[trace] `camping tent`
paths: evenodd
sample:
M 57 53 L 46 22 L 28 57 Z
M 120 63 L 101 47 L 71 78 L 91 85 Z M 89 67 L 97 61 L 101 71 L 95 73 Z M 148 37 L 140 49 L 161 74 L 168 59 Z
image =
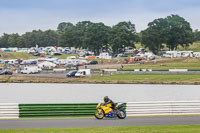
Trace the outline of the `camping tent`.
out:
M 55 64 L 51 62 L 46 61 L 44 62 L 43 62 L 39 64 L 38 63 L 38 67 L 43 68 L 49 68 L 56 67 L 56 64 Z

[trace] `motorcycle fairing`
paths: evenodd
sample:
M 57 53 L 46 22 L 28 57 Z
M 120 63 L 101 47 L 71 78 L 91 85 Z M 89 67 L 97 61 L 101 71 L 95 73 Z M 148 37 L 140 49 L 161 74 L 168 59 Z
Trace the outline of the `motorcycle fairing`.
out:
M 114 116 L 114 112 L 112 111 L 107 114 L 105 114 L 105 117 L 113 117 Z
M 110 113 L 112 110 L 112 108 L 106 106 L 102 106 L 103 111 L 104 109 L 105 115 Z

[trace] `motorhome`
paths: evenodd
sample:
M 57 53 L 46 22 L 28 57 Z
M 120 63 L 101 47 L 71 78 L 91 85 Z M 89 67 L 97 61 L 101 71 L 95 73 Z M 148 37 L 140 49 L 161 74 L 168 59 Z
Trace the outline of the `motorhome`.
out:
M 193 57 L 193 51 L 166 51 L 166 54 L 162 55 L 165 57 L 177 58 L 184 57 Z
M 200 52 L 194 52 L 193 55 L 194 57 L 199 58 L 200 58 Z
M 193 57 L 193 51 L 181 51 L 181 57 Z
M 33 74 L 38 73 L 42 70 L 36 66 L 30 66 L 28 67 L 24 67 L 23 71 L 22 69 L 21 72 L 23 74 Z

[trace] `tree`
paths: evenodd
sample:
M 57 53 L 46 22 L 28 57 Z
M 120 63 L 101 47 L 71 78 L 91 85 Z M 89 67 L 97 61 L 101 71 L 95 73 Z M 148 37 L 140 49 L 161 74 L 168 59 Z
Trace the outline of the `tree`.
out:
M 43 38 L 40 39 L 43 40 L 43 44 L 42 42 L 43 46 L 57 46 L 58 44 L 58 35 L 55 31 L 51 30 L 46 30 L 48 31 L 45 31 L 41 34 L 43 34 Z
M 169 49 L 172 50 L 177 49 L 177 46 L 180 45 L 183 47 L 188 47 L 190 43 L 191 45 L 193 42 L 193 33 L 189 22 L 188 22 L 183 18 L 177 15 L 171 15 L 166 18 L 167 24 L 168 22 L 167 29 L 167 39 L 166 43 Z
M 169 49 L 170 50 L 178 49 L 177 48 L 177 46 L 180 45 L 183 47 L 188 46 L 193 42 L 193 33 L 189 23 L 183 18 L 177 15 L 172 15 L 165 18 L 162 18 L 156 19 L 148 24 L 148 28 L 146 30 L 142 31 L 142 44 L 146 47 L 147 47 L 153 52 L 156 54 L 160 51 L 160 48 L 162 48 L 162 44 L 165 43 Z
M 124 52 L 125 47 L 126 47 L 130 46 L 135 47 L 134 42 L 136 42 L 138 38 L 137 38 L 136 34 L 135 25 L 133 24 L 129 21 L 130 22 L 121 22 L 111 28 L 110 33 L 109 40 L 109 44 L 110 44 L 112 48 L 114 53 L 118 53 L 122 51 L 119 50 L 123 50 Z
M 8 43 L 8 47 L 17 47 L 17 41 L 20 36 L 17 34 L 10 34 L 8 38 L 8 42 L 6 43 Z
M 194 42 L 199 41 L 200 41 L 200 31 L 198 31 L 197 28 L 194 32 Z
M 70 30 L 68 29 L 73 28 L 73 24 L 69 22 L 68 23 L 64 22 L 63 22 L 59 24 L 57 28 L 57 31 L 64 32 L 67 30 Z
M 0 47 L 4 48 L 2 47 L 7 48 L 8 48 L 8 41 L 9 35 L 5 33 L 4 32 L 3 36 L 0 37 Z
M 75 35 L 76 39 L 75 37 L 76 42 L 75 46 L 81 48 L 87 49 L 89 45 L 88 42 L 87 33 L 89 28 L 92 23 L 93 22 L 87 21 L 81 21 L 83 22 L 79 22 L 76 24 L 75 31 Z
M 163 46 L 162 44 L 165 42 L 166 42 L 167 32 L 166 26 L 167 28 L 167 23 L 165 19 L 161 18 L 159 19 L 155 19 L 152 23 L 151 21 L 148 25 L 148 28 L 145 30 L 140 33 L 142 33 L 141 42 L 144 46 L 150 48 L 148 49 L 154 53 L 154 54 L 158 54 L 160 50 Z
M 88 49 L 93 51 L 97 56 L 101 50 L 102 52 L 103 47 L 108 45 L 108 40 L 110 27 L 106 26 L 102 23 L 92 23 L 88 26 L 88 30 L 85 33 L 85 39 L 86 37 L 85 42 L 86 40 L 85 44 L 89 44 L 87 46 Z
M 20 37 L 18 41 L 22 44 L 17 44 L 24 47 L 36 47 L 34 46 L 39 45 L 40 47 L 53 46 L 59 45 L 58 44 L 58 35 L 56 31 L 50 30 L 45 31 L 39 30 L 34 30 L 31 32 L 27 32 L 21 36 L 21 39 Z

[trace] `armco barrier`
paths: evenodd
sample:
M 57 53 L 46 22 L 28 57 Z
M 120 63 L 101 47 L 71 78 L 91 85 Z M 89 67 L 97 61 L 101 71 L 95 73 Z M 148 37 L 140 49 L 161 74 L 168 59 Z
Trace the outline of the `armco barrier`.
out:
M 200 114 L 200 101 L 172 101 L 160 102 L 157 101 L 153 102 L 128 102 L 127 104 L 126 113 L 127 111 L 127 116 L 142 116 L 159 115 L 187 115 L 196 114 Z
M 0 103 L 0 119 L 15 118 L 19 118 L 19 111 L 18 104 L 16 103 Z
M 188 69 L 188 71 L 200 71 L 200 69 Z
M 97 103 L 78 103 L 74 104 L 19 104 L 20 113 L 19 117 L 21 118 L 25 118 L 32 117 L 30 118 L 37 117 L 58 117 L 71 116 L 69 117 L 78 116 L 93 116 L 97 105 Z
M 189 70 L 187 69 L 169 69 L 169 72 L 187 72 Z

